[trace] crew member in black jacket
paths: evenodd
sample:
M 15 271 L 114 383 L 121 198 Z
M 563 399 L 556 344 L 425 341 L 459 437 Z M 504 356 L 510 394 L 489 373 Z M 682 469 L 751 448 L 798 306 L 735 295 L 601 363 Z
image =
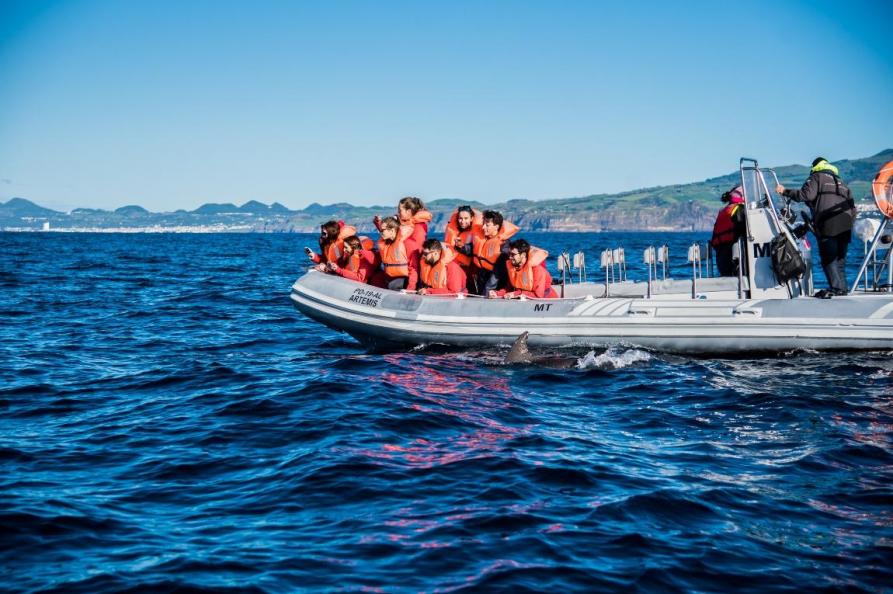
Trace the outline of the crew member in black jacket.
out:
M 850 241 L 856 212 L 854 203 L 849 189 L 840 178 L 838 168 L 821 157 L 817 157 L 812 163 L 812 167 L 809 177 L 799 190 L 790 190 L 779 184 L 776 189 L 777 193 L 793 200 L 807 204 L 811 210 L 814 228 L 818 243 L 822 267 L 830 287 L 829 291 L 816 296 L 845 295 L 848 291 L 845 268 L 847 251 Z

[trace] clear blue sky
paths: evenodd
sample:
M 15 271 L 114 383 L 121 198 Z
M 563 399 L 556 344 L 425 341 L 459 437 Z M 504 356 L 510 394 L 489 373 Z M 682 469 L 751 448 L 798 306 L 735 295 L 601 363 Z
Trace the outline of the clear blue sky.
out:
M 807 163 L 818 153 L 833 159 L 863 157 L 893 146 L 893 2 L 595 2 L 368 2 L 82 1 L 55 2 L 0 0 L 0 201 L 19 195 L 47 206 L 112 208 L 137 203 L 153 210 L 191 209 L 205 202 L 278 201 L 296 209 L 312 202 L 392 203 L 407 193 L 430 199 L 452 197 L 494 202 L 515 198 L 554 198 L 694 181 L 733 171 L 741 155 L 755 156 L 767 164 Z

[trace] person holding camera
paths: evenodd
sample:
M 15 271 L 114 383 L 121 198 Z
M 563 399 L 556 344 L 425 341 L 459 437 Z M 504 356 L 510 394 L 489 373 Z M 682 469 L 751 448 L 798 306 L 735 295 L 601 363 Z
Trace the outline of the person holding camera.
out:
M 320 236 L 318 241 L 320 249 L 320 254 L 315 253 L 309 247 L 305 247 L 304 250 L 310 260 L 318 265 L 324 265 L 329 262 L 338 262 L 341 258 L 343 254 L 343 247 L 344 239 L 356 234 L 356 230 L 353 226 L 347 225 L 342 221 L 331 220 L 322 224 Z

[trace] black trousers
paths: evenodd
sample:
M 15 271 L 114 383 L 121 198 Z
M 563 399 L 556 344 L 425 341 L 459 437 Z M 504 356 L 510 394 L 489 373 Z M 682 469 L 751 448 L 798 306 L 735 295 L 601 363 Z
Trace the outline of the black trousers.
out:
M 734 243 L 720 245 L 713 248 L 715 253 L 717 268 L 720 276 L 729 277 L 738 275 L 738 269 L 737 260 L 733 259 L 733 251 Z
M 490 290 L 496 290 L 504 288 L 507 284 L 506 257 L 503 253 L 497 261 L 493 271 L 479 270 L 476 279 L 476 294 L 487 296 Z
M 851 237 L 851 230 L 829 237 L 819 237 L 818 243 L 821 265 L 831 289 L 837 293 L 844 293 L 849 292 L 846 277 L 846 256 Z

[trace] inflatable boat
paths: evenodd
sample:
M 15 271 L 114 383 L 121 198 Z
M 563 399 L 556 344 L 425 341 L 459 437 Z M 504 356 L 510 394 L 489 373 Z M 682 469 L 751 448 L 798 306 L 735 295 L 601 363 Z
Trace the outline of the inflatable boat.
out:
M 755 159 L 742 159 L 740 163 L 741 184 L 744 192 L 747 233 L 737 246 L 738 277 L 701 277 L 695 264 L 691 279 L 656 279 L 654 250 L 643 255 L 651 280 L 586 282 L 555 286 L 562 298 L 501 300 L 464 295 L 420 295 L 382 289 L 312 270 L 297 280 L 290 291 L 293 303 L 304 315 L 329 327 L 347 333 L 372 349 L 438 344 L 465 347 L 512 344 L 521 333 L 528 332 L 530 345 L 557 347 L 601 347 L 624 345 L 668 352 L 698 354 L 741 354 L 796 350 L 893 350 L 893 282 L 881 282 L 892 277 L 889 220 L 893 216 L 891 186 L 893 162 L 884 167 L 872 187 L 883 218 L 876 226 L 857 279 L 848 294 L 827 299 L 813 297 L 809 250 L 801 238 L 803 225 L 796 226 L 789 205 L 776 209 L 775 184 L 767 185 L 766 176 L 776 177 L 772 169 L 761 169 Z M 796 275 L 779 274 L 778 247 L 796 250 L 804 262 Z M 690 262 L 699 263 L 698 250 L 689 250 Z

